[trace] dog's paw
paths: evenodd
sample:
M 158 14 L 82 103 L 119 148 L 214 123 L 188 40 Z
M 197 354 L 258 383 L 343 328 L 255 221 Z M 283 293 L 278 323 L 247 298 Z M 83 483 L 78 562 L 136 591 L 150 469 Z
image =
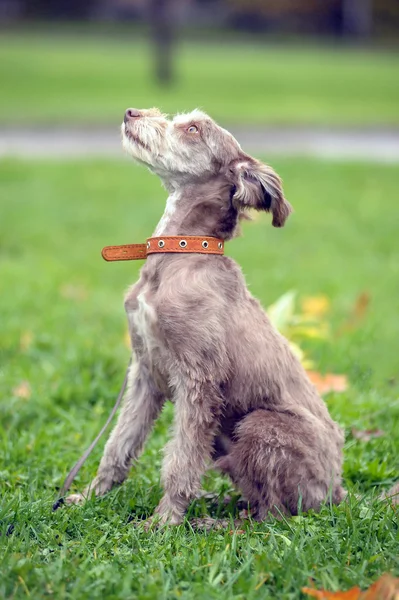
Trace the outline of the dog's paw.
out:
M 155 516 L 150 517 L 144 521 L 145 522 L 141 524 L 145 532 L 148 532 L 153 531 L 161 527 L 162 525 L 157 515 L 153 515 Z
M 201 518 L 195 518 L 190 520 L 190 524 L 193 529 L 196 530 L 209 531 L 213 529 L 224 529 L 223 524 L 224 526 L 223 520 L 214 519 L 210 517 L 205 517 Z M 226 524 L 227 527 L 227 521 Z
M 65 498 L 65 504 L 70 505 L 81 505 L 85 502 L 86 498 L 81 494 L 71 494 L 71 495 Z
M 176 525 L 181 524 L 176 522 L 172 522 L 172 520 L 167 518 L 167 516 L 162 516 L 158 514 L 154 514 L 154 515 L 145 520 L 143 524 L 142 524 L 144 531 L 148 532 L 152 531 L 159 530 L 168 526 L 172 525 Z M 136 524 L 139 526 L 139 523 Z
M 156 529 L 160 529 L 167 526 L 175 526 L 179 525 L 183 523 L 184 517 L 175 511 L 171 510 L 165 510 L 165 503 L 159 505 L 152 516 L 145 520 L 143 526 L 145 531 L 151 531 Z M 137 526 L 139 525 L 137 522 Z
M 156 508 L 153 515 L 152 519 L 157 520 L 158 526 L 167 525 L 179 525 L 183 522 L 184 518 L 184 511 L 180 511 L 178 507 L 174 504 L 170 502 L 168 498 L 164 496 Z
M 235 519 L 233 522 L 229 519 L 214 519 L 210 517 L 204 517 L 200 518 L 197 518 L 190 520 L 190 524 L 194 530 L 208 531 L 215 530 L 227 530 L 230 532 L 235 530 L 231 528 L 239 528 L 243 523 L 243 519 Z

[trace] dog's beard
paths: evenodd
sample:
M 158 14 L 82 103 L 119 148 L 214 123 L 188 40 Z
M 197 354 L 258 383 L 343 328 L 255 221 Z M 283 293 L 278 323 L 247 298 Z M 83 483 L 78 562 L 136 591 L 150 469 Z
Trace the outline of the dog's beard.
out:
M 142 138 L 139 133 L 131 131 L 130 128 L 126 127 L 125 123 L 122 123 L 121 131 L 122 133 L 122 144 L 125 151 L 129 154 L 135 159 L 148 165 L 152 165 L 152 159 L 151 161 L 152 153 L 149 144 L 145 142 Z
M 147 136 L 140 135 L 140 131 L 134 131 L 124 123 L 122 125 L 122 136 L 134 147 L 138 147 L 150 152 L 150 147 L 146 140 Z

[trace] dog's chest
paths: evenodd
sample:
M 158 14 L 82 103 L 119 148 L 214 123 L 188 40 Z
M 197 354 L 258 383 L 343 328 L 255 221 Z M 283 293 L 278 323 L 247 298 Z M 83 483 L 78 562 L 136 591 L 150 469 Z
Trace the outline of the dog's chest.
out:
M 156 339 L 157 321 L 156 311 L 154 305 L 151 301 L 151 294 L 150 285 L 139 283 L 130 290 L 126 299 L 125 304 L 128 320 L 130 333 L 133 345 L 138 352 L 151 355 L 158 344 Z
M 168 385 L 167 371 L 165 369 L 165 349 L 159 334 L 158 319 L 155 303 L 153 299 L 154 295 L 150 285 L 139 283 L 130 290 L 125 301 L 125 306 L 127 314 L 132 347 L 138 359 L 144 361 L 147 367 L 151 372 L 155 383 L 160 391 L 166 395 L 170 392 Z

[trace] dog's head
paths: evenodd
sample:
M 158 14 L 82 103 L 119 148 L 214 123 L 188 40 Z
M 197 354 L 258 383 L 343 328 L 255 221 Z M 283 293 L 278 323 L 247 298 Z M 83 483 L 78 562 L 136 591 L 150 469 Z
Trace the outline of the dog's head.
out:
M 291 207 L 284 197 L 281 180 L 272 168 L 244 153 L 236 140 L 229 132 L 218 125 L 207 115 L 198 109 L 186 114 L 178 114 L 171 121 L 156 108 L 139 110 L 130 108 L 126 111 L 122 127 L 122 139 L 125 150 L 139 162 L 146 165 L 161 178 L 167 188 L 174 189 L 193 183 L 204 183 L 218 175 L 230 184 L 230 199 L 238 209 L 252 208 L 273 212 L 273 226 L 282 227 L 291 211 Z

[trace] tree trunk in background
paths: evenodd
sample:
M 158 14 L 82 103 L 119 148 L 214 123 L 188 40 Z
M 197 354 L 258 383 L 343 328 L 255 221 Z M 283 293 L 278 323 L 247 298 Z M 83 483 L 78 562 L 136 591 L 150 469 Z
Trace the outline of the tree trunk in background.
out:
M 155 64 L 155 76 L 160 84 L 167 85 L 171 83 L 173 79 L 172 56 L 174 37 L 174 4 L 173 0 L 149 0 L 149 18 L 152 35 Z
M 352 37 L 366 38 L 371 35 L 373 22 L 373 0 L 342 0 L 342 18 L 343 34 Z

